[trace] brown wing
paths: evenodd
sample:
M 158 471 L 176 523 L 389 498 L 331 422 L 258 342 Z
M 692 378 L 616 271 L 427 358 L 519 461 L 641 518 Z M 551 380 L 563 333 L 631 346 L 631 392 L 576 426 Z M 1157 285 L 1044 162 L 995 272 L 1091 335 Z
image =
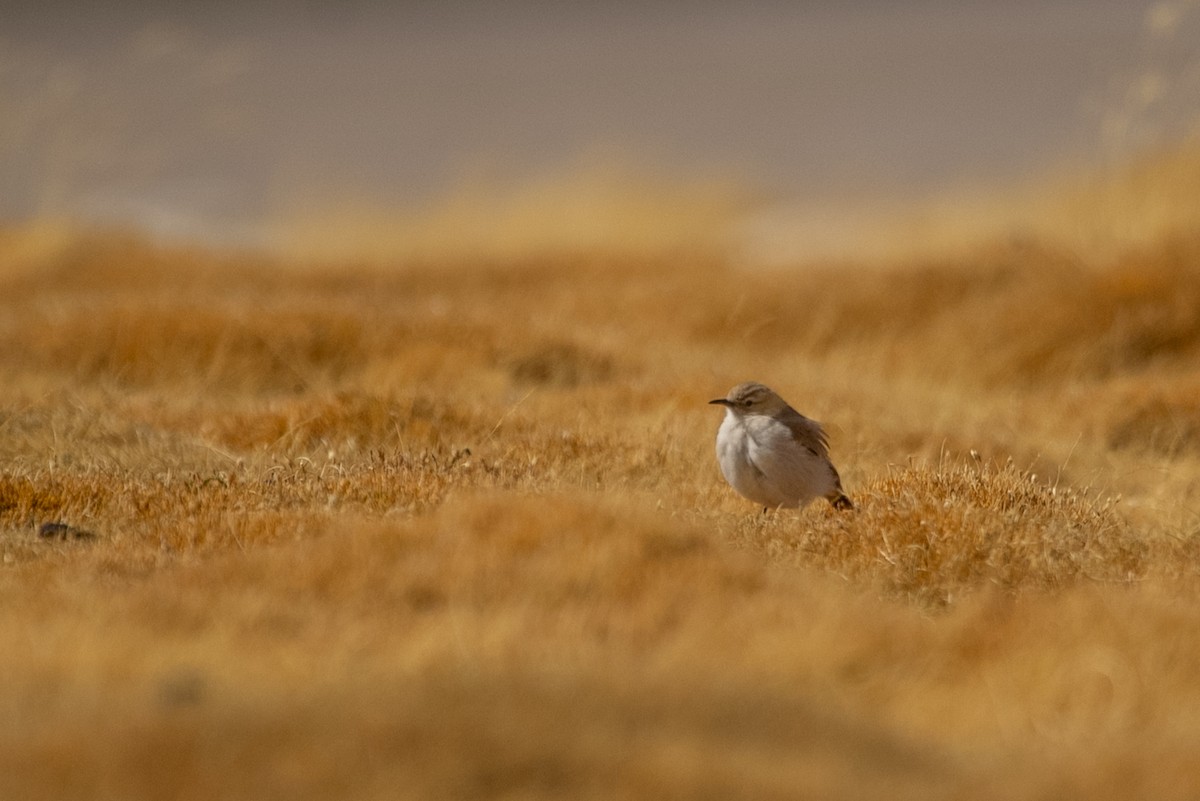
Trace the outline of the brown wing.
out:
M 854 505 L 850 498 L 844 494 L 839 474 L 828 457 L 828 443 L 826 435 L 819 423 L 800 414 L 788 406 L 777 418 L 787 426 L 798 443 L 820 457 L 824 458 L 834 480 L 834 490 L 826 497 L 834 508 L 840 510 L 853 510 Z
M 802 415 L 789 406 L 776 415 L 776 419 L 785 424 L 791 432 L 797 443 L 819 456 L 828 459 L 828 443 L 826 435 L 819 423 Z

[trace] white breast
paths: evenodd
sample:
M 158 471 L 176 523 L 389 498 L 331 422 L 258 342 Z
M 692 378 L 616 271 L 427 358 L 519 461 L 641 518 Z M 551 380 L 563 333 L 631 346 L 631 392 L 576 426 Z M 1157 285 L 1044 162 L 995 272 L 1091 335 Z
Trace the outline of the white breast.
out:
M 742 418 L 727 410 L 717 435 L 717 454 L 722 473 L 731 486 L 746 498 L 768 507 L 802 507 L 814 499 L 826 495 L 834 489 L 833 475 L 826 461 L 797 443 L 786 425 L 767 416 L 753 416 Z

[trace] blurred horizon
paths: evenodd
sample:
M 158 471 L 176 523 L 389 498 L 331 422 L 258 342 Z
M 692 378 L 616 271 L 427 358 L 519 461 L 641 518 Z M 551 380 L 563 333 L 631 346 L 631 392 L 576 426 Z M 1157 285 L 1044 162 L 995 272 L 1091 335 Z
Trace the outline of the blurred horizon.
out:
M 920 1 L 833 3 L 554 4 L 528 1 L 515 3 L 253 3 L 209 5 L 126 3 L 102 7 L 75 2 L 10 7 L 0 32 L 0 221 L 62 218 L 217 244 L 258 244 L 290 237 L 289 223 L 335 213 L 387 219 L 395 210 L 435 207 L 467 191 L 485 205 L 509 190 L 571 182 L 581 172 L 641 192 L 637 177 L 689 187 L 723 186 L 770 199 L 774 207 L 915 197 L 986 183 L 1011 183 L 1070 166 L 1108 166 L 1196 131 L 1200 62 L 1188 46 L 1200 24 L 1200 2 L 1053 1 L 1006 4 Z

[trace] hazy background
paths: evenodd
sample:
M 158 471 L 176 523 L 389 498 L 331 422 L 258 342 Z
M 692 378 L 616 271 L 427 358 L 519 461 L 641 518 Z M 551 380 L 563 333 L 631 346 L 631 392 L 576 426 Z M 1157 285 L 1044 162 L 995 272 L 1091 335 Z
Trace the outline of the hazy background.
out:
M 292 235 L 286 221 L 317 218 L 339 208 L 385 221 L 400 210 L 426 208 L 484 185 L 497 192 L 589 171 L 737 184 L 781 207 L 925 194 L 984 181 L 1010 181 L 1065 164 L 1101 164 L 1185 133 L 1195 126 L 1199 76 L 1200 10 L 1196 1 L 1150 3 L 1122 0 L 987 2 L 538 3 L 504 3 L 6 3 L 0 12 L 0 220 L 64 217 L 135 226 L 160 235 L 254 244 Z

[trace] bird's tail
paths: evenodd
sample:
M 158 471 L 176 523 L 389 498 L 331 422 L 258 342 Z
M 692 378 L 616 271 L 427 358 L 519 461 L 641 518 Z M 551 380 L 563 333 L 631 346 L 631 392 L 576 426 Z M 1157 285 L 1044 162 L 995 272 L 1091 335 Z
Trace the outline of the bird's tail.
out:
M 855 508 L 853 503 L 849 497 L 839 488 L 826 497 L 835 509 L 842 511 L 851 510 Z

